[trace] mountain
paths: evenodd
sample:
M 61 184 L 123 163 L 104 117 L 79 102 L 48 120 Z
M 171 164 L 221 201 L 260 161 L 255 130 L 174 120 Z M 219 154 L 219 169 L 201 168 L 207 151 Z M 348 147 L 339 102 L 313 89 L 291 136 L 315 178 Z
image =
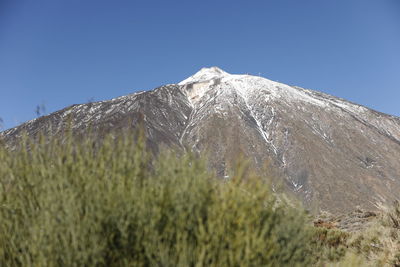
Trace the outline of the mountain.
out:
M 384 114 L 330 95 L 276 82 L 260 77 L 248 75 L 231 75 L 216 67 L 203 69 L 180 83 L 162 86 L 151 91 L 136 93 L 106 101 L 71 106 L 44 117 L 33 120 L 1 133 L 1 138 L 9 147 L 16 143 L 24 131 L 31 136 L 43 131 L 51 135 L 60 135 L 70 124 L 76 134 L 85 134 L 89 127 L 101 135 L 143 124 L 150 148 L 156 152 L 161 145 L 176 149 L 191 149 L 195 151 L 207 151 L 211 165 L 221 177 L 229 178 L 231 167 L 241 154 L 251 161 L 253 169 L 264 173 L 266 164 L 275 169 L 281 179 L 272 181 L 273 188 L 283 185 L 284 189 L 301 199 L 307 208 L 314 211 L 327 211 L 333 213 L 340 213 L 360 207 L 366 209 L 376 209 L 399 198 L 400 186 L 400 118 Z

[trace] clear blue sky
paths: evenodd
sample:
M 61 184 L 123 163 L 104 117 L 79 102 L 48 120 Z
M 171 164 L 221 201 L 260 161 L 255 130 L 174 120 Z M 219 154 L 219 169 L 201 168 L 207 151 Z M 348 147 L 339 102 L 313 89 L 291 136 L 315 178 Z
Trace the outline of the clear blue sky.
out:
M 44 103 L 49 113 L 72 104 L 86 102 L 90 99 L 103 100 L 141 90 L 148 90 L 163 84 L 178 82 L 205 66 L 218 66 L 228 72 L 258 74 L 273 80 L 329 93 L 393 115 L 400 116 L 400 0 L 240 0 L 196 0 L 157 0 L 108 1 L 94 0 L 0 0 L 0 116 L 8 128 L 35 117 L 35 106 Z

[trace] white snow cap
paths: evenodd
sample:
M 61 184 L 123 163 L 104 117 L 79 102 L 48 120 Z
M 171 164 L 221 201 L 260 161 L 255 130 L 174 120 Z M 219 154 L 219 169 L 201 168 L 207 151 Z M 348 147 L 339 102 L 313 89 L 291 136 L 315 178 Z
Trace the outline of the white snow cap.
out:
M 195 74 L 184 80 L 179 83 L 179 85 L 183 85 L 196 82 L 202 82 L 214 79 L 221 78 L 225 77 L 230 75 L 230 74 L 217 67 L 211 67 L 209 68 L 203 68 Z
M 357 114 L 366 110 L 364 107 L 337 98 L 327 97 L 322 97 L 314 91 L 291 86 L 278 82 L 267 79 L 262 77 L 245 74 L 230 74 L 217 67 L 211 67 L 207 68 L 203 68 L 195 74 L 179 83 L 179 85 L 184 86 L 186 93 L 193 104 L 197 103 L 209 90 L 217 90 L 220 92 L 230 92 L 235 91 L 247 101 L 250 99 L 264 99 L 268 102 L 274 99 L 279 99 L 279 101 L 285 102 L 289 105 L 297 105 L 301 106 L 302 102 L 310 103 L 323 108 L 339 107 L 349 112 Z M 214 82 L 219 78 L 218 87 Z

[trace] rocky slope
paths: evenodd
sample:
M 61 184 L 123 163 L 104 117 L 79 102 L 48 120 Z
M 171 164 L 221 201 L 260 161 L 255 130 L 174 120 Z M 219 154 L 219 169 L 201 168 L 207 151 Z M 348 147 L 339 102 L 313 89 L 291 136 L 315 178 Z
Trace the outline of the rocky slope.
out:
M 357 207 L 376 209 L 398 198 L 400 191 L 400 119 L 367 108 L 323 93 L 291 86 L 250 75 L 231 75 L 215 67 L 204 69 L 178 84 L 166 85 L 152 91 L 136 93 L 107 101 L 72 106 L 44 117 L 26 123 L 2 133 L 1 137 L 10 147 L 16 142 L 24 131 L 33 136 L 42 130 L 52 135 L 61 134 L 69 123 L 77 134 L 85 134 L 89 127 L 101 134 L 126 128 L 133 128 L 143 121 L 150 146 L 155 152 L 161 144 L 175 148 L 209 152 L 211 164 L 221 177 L 229 178 L 232 163 L 241 155 L 250 160 L 257 171 L 264 172 L 266 163 L 278 170 L 282 179 L 272 181 L 274 189 L 280 185 L 297 196 L 310 210 L 337 213 L 353 210 Z

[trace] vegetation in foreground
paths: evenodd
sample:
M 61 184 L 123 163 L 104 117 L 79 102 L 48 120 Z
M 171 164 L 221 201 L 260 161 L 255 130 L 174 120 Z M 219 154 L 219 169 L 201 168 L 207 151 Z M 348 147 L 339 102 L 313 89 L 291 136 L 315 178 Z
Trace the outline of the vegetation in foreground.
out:
M 100 145 L 89 138 L 78 141 L 71 137 L 61 142 L 56 140 L 32 142 L 26 140 L 19 150 L 11 151 L 0 146 L 0 266 L 313 266 L 355 266 L 373 260 L 370 252 L 364 252 L 370 240 L 336 230 L 312 227 L 305 213 L 276 200 L 261 177 L 249 173 L 244 165 L 239 165 L 229 181 L 220 181 L 207 168 L 206 162 L 192 154 L 180 156 L 169 152 L 163 152 L 155 159 L 147 153 L 142 141 L 135 142 L 128 136 L 115 139 L 108 137 Z M 388 256 L 384 264 L 395 264 L 394 260 L 400 257 L 395 253 Z

